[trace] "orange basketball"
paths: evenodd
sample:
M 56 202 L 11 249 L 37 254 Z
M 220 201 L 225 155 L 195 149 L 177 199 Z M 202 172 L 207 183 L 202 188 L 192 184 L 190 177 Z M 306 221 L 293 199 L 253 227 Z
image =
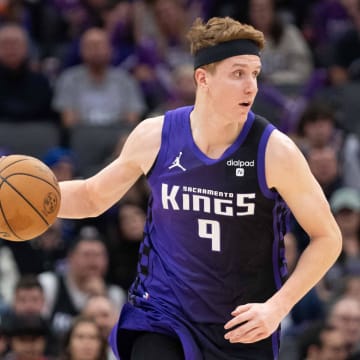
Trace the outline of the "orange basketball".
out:
M 10 155 L 0 159 L 0 237 L 6 240 L 19 241 L 23 241 L 32 239 L 40 235 L 47 230 L 49 226 L 53 224 L 56 219 L 59 210 L 61 198 L 59 185 L 54 174 L 43 162 L 36 158 L 24 155 Z

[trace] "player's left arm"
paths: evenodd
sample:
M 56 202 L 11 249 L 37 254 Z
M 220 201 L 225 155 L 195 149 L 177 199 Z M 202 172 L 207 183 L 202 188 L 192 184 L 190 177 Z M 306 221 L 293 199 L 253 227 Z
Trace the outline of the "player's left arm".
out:
M 312 174 L 304 157 L 300 151 L 288 137 L 278 131 L 274 131 L 270 137 L 266 152 L 266 177 L 269 188 L 275 188 L 286 202 L 298 222 L 310 237 L 310 242 L 300 257 L 296 268 L 280 290 L 275 293 L 268 301 L 262 304 L 248 304 L 237 307 L 232 314 L 233 318 L 225 325 L 226 330 L 238 326 L 226 334 L 226 338 L 233 342 L 243 342 L 248 343 L 257 341 L 267 337 L 275 331 L 281 321 L 298 301 L 320 280 L 336 260 L 341 251 L 342 243 L 341 234 L 327 201 L 320 186 Z

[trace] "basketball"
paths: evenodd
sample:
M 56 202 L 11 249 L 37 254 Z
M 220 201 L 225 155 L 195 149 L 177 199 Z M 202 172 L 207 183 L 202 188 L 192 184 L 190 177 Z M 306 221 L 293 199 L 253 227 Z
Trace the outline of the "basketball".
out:
M 32 239 L 40 235 L 48 229 L 55 221 L 59 210 L 61 198 L 58 182 L 52 171 L 43 162 L 36 158 L 24 155 L 10 155 L 0 159 L 0 238 L 13 241 L 23 241 Z

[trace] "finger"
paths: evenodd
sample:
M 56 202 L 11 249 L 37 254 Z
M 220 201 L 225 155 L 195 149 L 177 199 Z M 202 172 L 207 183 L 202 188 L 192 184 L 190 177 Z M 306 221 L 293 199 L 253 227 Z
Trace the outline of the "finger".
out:
M 246 305 L 241 305 L 236 307 L 232 312 L 231 314 L 234 316 L 238 315 L 249 310 L 252 306 L 252 304 L 244 304 Z
M 250 320 L 251 318 L 249 313 L 244 313 L 246 314 L 241 314 L 228 321 L 224 326 L 225 329 L 227 330 L 232 328 L 236 326 L 241 326 Z
M 264 332 L 262 328 L 261 327 L 247 324 L 247 326 L 246 327 L 238 328 L 230 332 L 225 334 L 225 339 L 230 340 L 228 341 L 232 343 L 237 342 L 248 343 L 252 342 L 257 341 L 263 336 Z
M 261 340 L 265 338 L 266 336 L 266 334 L 258 328 L 256 329 L 251 330 L 253 331 L 248 332 L 245 334 L 234 337 L 229 340 L 229 342 L 234 343 L 240 342 L 243 343 L 253 343 Z
M 224 326 L 225 329 L 229 329 L 235 326 L 237 326 L 250 320 L 251 318 L 251 313 L 249 312 L 252 307 L 252 305 L 251 304 L 247 304 L 245 305 L 239 306 L 230 314 L 234 316 L 234 318 L 228 321 Z
M 235 336 L 239 336 L 241 337 L 258 327 L 258 326 L 253 323 L 255 322 L 249 321 L 247 322 L 242 324 L 231 330 L 226 333 L 224 337 L 229 340 Z

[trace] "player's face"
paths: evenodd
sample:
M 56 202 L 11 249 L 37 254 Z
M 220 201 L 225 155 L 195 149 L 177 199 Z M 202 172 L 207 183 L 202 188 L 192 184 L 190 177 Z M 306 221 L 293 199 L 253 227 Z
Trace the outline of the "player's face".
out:
M 208 74 L 208 80 L 209 88 L 208 92 L 216 112 L 220 111 L 222 114 L 237 117 L 242 115 L 246 116 L 250 109 L 253 103 L 258 90 L 257 85 L 257 78 L 260 72 L 261 66 L 260 57 L 253 55 L 239 55 L 224 60 L 218 64 L 214 74 Z

